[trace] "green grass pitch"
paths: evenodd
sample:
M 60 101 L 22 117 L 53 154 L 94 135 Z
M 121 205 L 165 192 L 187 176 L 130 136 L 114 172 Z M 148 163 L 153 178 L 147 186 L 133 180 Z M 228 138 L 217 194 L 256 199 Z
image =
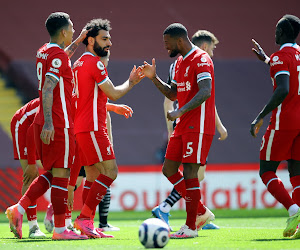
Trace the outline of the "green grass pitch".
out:
M 218 230 L 205 230 L 199 231 L 199 237 L 191 239 L 171 239 L 164 249 L 300 249 L 300 240 L 293 240 L 282 237 L 282 234 L 287 216 L 287 212 L 284 210 L 265 209 L 267 210 L 239 210 L 235 211 L 225 210 L 214 210 L 216 217 L 215 223 L 222 228 Z M 109 215 L 109 223 L 121 228 L 120 232 L 108 232 L 116 237 L 112 239 L 93 239 L 81 241 L 51 241 L 52 234 L 47 233 L 47 239 L 34 240 L 28 238 L 28 224 L 25 217 L 23 225 L 23 239 L 16 239 L 10 231 L 8 223 L 4 213 L 0 213 L 0 249 L 35 249 L 39 248 L 52 250 L 69 249 L 144 249 L 138 239 L 138 228 L 143 221 L 151 216 L 151 212 L 111 212 Z M 185 221 L 185 211 L 172 211 L 170 222 L 173 229 L 178 230 Z M 43 224 L 44 212 L 38 214 L 40 228 L 44 232 L 46 232 Z M 80 213 L 76 210 L 73 214 L 73 220 Z M 97 215 L 94 221 L 98 221 Z

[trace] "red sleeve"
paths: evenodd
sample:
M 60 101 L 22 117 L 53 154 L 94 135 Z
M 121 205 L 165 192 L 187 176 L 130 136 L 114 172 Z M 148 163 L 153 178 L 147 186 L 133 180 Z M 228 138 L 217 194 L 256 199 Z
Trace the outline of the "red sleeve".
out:
M 213 64 L 211 59 L 207 53 L 205 53 L 201 55 L 196 62 L 195 68 L 195 72 L 197 75 L 197 82 L 198 82 L 205 79 L 212 79 L 213 69 Z
M 277 52 L 273 54 L 270 59 L 270 71 L 271 77 L 275 79 L 278 74 L 285 74 L 290 75 L 290 68 L 289 70 L 290 59 L 288 55 L 283 53 Z
M 49 63 L 47 64 L 46 75 L 48 75 L 52 76 L 58 80 L 59 82 L 61 75 L 62 77 L 63 73 L 68 66 L 69 65 L 69 61 L 68 56 L 63 52 L 59 52 L 61 53 L 56 53 L 49 58 L 48 59 Z
M 75 157 L 74 162 L 71 168 L 70 172 L 70 176 L 69 185 L 71 186 L 75 186 L 81 167 L 79 156 L 79 147 L 77 143 L 76 142 L 75 151 Z
M 31 164 L 36 164 L 36 154 L 37 154 L 35 145 L 34 134 L 33 123 L 32 123 L 27 130 L 26 138 L 27 156 L 28 164 L 33 165 Z
M 109 79 L 108 75 L 107 70 L 103 63 L 99 60 L 94 66 L 93 64 L 92 73 L 96 83 L 99 85 L 103 84 L 105 82 Z

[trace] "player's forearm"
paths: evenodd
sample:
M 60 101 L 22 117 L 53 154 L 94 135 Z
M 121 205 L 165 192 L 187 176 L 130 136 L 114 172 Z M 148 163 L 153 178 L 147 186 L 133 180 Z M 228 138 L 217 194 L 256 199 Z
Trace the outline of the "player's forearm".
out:
M 52 77 L 47 75 L 45 79 L 44 85 L 42 91 L 42 98 L 44 118 L 44 123 L 45 121 L 44 127 L 45 125 L 47 130 L 48 129 L 53 125 L 52 115 L 53 97 L 53 91 L 58 81 L 56 78 Z
M 109 99 L 113 101 L 115 101 L 122 97 L 126 94 L 132 89 L 134 85 L 129 83 L 131 82 L 128 80 L 121 85 L 114 87 L 114 89 L 110 94 Z
M 78 38 L 70 44 L 66 49 L 65 47 L 65 53 L 69 56 L 67 57 L 71 58 L 76 50 L 80 44 L 80 42 L 83 40 L 79 38 Z
M 182 116 L 185 113 L 198 107 L 204 102 L 211 96 L 211 88 L 207 87 L 204 87 L 200 89 L 194 97 L 179 110 Z
M 217 111 L 216 106 L 215 108 L 215 116 L 216 128 L 219 128 L 223 126 L 223 125 Z
M 271 112 L 276 108 L 283 102 L 285 98 L 288 94 L 288 90 L 284 88 L 277 87 L 268 103 L 267 104 L 259 114 L 257 118 L 259 119 L 259 118 L 263 119 L 265 116 Z
M 173 101 L 175 101 L 177 97 L 177 93 L 176 89 L 173 88 L 168 84 L 163 81 L 156 75 L 155 77 L 151 79 L 151 80 L 163 95 L 167 97 L 169 99 Z

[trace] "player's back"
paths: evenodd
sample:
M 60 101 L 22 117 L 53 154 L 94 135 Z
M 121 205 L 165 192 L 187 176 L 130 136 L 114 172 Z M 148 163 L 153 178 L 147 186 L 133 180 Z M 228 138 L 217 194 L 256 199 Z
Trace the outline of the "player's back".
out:
M 71 67 L 71 63 L 66 53 L 56 44 L 47 43 L 40 48 L 37 52 L 36 59 L 37 76 L 39 83 L 40 108 L 37 115 L 35 119 L 35 123 L 42 125 L 44 124 L 43 104 L 42 89 L 43 89 L 46 76 L 50 76 L 58 81 L 53 91 L 53 96 L 52 115 L 53 123 L 54 127 L 67 128 L 73 128 L 73 121 L 71 117 L 71 98 L 73 87 L 73 82 L 72 84 L 73 77 Z
M 20 121 L 21 120 L 27 120 L 31 123 L 33 122 L 35 114 L 37 111 L 39 107 L 40 101 L 39 103 L 39 98 L 35 98 L 27 103 L 17 111 L 16 112 L 14 116 Z
M 75 134 L 82 132 L 94 131 L 98 131 L 106 127 L 106 109 L 107 97 L 104 93 L 99 87 L 100 84 L 108 79 L 107 72 L 105 67 L 98 57 L 94 56 L 91 52 L 86 52 L 74 63 L 73 67 L 73 71 L 75 83 L 75 90 L 77 97 L 77 107 L 75 115 L 75 128 L 74 130 Z
M 270 70 L 271 76 L 273 80 L 275 90 L 277 87 L 276 80 L 276 76 L 280 74 L 284 74 L 289 75 L 289 93 L 281 104 L 275 109 L 273 111 L 270 125 L 272 129 L 300 129 L 300 63 L 300 47 L 296 44 L 284 44 L 280 49 L 271 56 L 270 61 Z

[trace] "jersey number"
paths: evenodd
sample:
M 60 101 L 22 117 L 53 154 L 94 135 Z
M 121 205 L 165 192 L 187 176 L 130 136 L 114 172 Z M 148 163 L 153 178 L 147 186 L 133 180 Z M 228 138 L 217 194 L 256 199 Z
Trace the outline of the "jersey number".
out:
M 43 66 L 41 62 L 40 61 L 37 65 L 37 76 L 39 83 L 38 91 L 39 90 L 41 90 L 42 80 L 42 68 Z

